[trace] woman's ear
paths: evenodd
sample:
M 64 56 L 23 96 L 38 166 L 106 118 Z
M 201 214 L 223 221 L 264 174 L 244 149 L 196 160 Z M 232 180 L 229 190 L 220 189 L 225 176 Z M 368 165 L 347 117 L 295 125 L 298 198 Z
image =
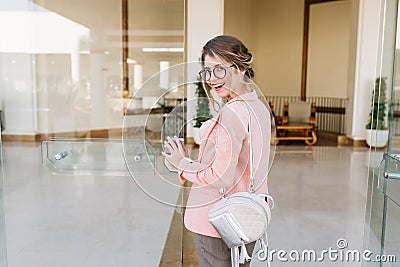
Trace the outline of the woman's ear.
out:
M 246 69 L 242 67 L 239 67 L 238 69 L 240 73 L 244 75 L 246 71 Z
M 241 79 L 243 79 L 244 78 L 246 74 L 245 75 L 246 71 L 245 69 L 239 69 L 239 71 Z

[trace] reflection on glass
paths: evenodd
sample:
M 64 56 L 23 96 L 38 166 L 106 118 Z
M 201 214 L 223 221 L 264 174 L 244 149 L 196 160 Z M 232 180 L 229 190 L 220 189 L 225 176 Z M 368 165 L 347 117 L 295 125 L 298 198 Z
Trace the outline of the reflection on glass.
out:
M 177 82 L 168 75 L 140 96 L 135 94 L 146 80 L 162 70 L 166 65 L 173 66 L 184 61 L 184 0 L 164 1 L 128 0 L 128 27 L 126 32 L 123 27 L 122 1 L 58 1 L 2 0 L 0 5 L 0 86 L 2 101 L 0 108 L 4 115 L 4 136 L 11 140 L 22 137 L 32 141 L 44 140 L 42 144 L 43 163 L 55 173 L 61 175 L 49 183 L 82 179 L 79 175 L 103 176 L 92 183 L 121 181 L 120 176 L 130 176 L 124 157 L 146 175 L 142 179 L 150 179 L 156 176 L 157 154 L 153 148 L 154 144 L 160 143 L 163 118 L 163 113 L 153 114 L 148 118 L 143 112 L 154 99 L 154 91 L 161 86 L 174 86 Z M 57 251 L 65 253 L 69 265 L 98 266 L 97 260 L 103 264 L 119 264 L 124 267 L 137 261 L 144 266 L 158 266 L 161 257 L 172 266 L 179 266 L 181 257 L 180 247 L 176 241 L 171 243 L 179 253 L 172 258 L 168 255 L 162 256 L 165 237 L 168 233 L 175 209 L 150 200 L 130 179 L 128 185 L 117 192 L 126 197 L 124 204 L 129 212 L 120 217 L 118 222 L 107 223 L 109 238 L 98 248 L 91 243 L 91 233 L 101 233 L 102 222 L 97 222 L 90 231 L 80 232 L 80 216 L 72 228 L 67 227 L 66 236 L 80 236 L 81 244 L 86 244 L 83 260 L 67 249 L 77 249 L 64 238 L 58 238 L 58 243 L 52 243 L 47 237 L 56 235 L 47 232 L 48 228 L 35 232 L 39 241 L 35 246 L 37 259 L 43 260 L 42 253 L 51 258 L 58 259 Z M 147 143 L 141 138 L 141 143 L 127 140 L 122 147 L 122 127 L 127 105 L 130 101 L 135 102 L 134 114 L 129 116 L 133 124 L 132 131 L 142 131 L 152 141 Z M 14 248 L 20 253 L 19 259 L 25 267 L 34 265 L 24 253 L 30 253 L 26 246 Z M 124 98 L 123 65 L 128 65 L 128 79 L 129 95 Z M 41 225 L 51 225 L 50 229 L 61 229 L 64 222 L 48 221 L 41 217 Z M 122 249 L 115 245 L 114 239 L 121 240 L 120 233 L 131 243 Z M 107 200 L 100 205 L 109 205 L 111 211 L 118 202 L 109 201 L 102 193 L 98 200 Z M 183 97 L 183 88 L 178 93 L 168 96 L 174 103 Z M 172 193 L 170 200 L 179 205 L 179 189 Z M 143 246 L 143 241 L 147 238 L 161 241 L 149 246 Z M 177 231 L 171 240 L 181 240 L 181 231 Z M 122 48 L 128 48 L 128 55 L 123 63 Z M 62 214 L 77 215 L 67 207 Z M 125 224 L 124 228 L 114 232 L 114 227 Z M 86 191 L 80 196 L 89 197 L 92 191 Z M 180 216 L 174 223 L 182 227 Z M 128 35 L 128 42 L 123 43 L 122 36 Z M 104 248 L 111 244 L 116 252 Z M 0 245 L 4 236 L 0 227 Z M 24 147 L 16 141 L 15 146 Z M 74 195 L 70 198 L 75 200 L 78 196 Z M 177 77 L 184 78 L 183 72 Z M 38 210 L 46 210 L 39 205 Z M 164 101 L 158 107 L 163 108 Z M 36 177 L 40 181 L 46 178 Z M 47 201 L 53 204 L 53 199 Z M 60 230 L 57 234 L 65 233 Z
M 0 85 L 4 102 L 9 103 L 2 108 L 7 122 L 5 134 L 44 135 L 87 137 L 120 137 L 123 118 L 129 99 L 124 99 L 123 95 L 122 66 L 128 65 L 128 74 L 129 98 L 135 97 L 144 103 L 146 98 L 154 96 L 154 89 L 147 90 L 140 95 L 135 95 L 143 82 L 161 70 L 163 76 L 158 85 L 162 87 L 174 86 L 174 81 L 170 79 L 166 68 L 184 62 L 184 1 L 151 2 L 147 1 L 128 1 L 128 32 L 122 28 L 121 2 L 113 1 L 99 5 L 94 1 L 81 5 L 72 5 L 67 1 L 41 1 L 39 5 L 29 1 L 17 0 L 5 0 L 0 7 L 0 33 L 3 37 L 0 46 Z M 122 51 L 125 46 L 129 52 L 126 62 L 122 62 Z M 128 43 L 123 43 L 122 37 L 125 32 L 128 36 Z M 174 97 L 183 98 L 183 93 Z M 145 104 L 136 108 L 146 108 Z M 13 25 L 12 30 L 6 25 Z
M 400 241 L 400 208 L 399 204 L 389 200 L 386 211 L 386 217 L 385 240 L 385 244 L 383 248 L 382 256 L 386 257 L 387 266 L 396 266 L 396 262 L 400 261 L 400 245 L 399 247 Z

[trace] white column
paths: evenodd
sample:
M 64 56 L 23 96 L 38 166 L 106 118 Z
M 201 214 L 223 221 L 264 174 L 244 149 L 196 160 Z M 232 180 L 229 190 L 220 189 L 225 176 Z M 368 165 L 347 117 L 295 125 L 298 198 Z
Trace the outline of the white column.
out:
M 105 86 L 105 79 L 103 71 L 104 57 L 104 53 L 91 53 L 90 56 L 90 67 L 91 89 L 92 119 L 92 125 L 91 129 L 101 129 L 106 127 L 107 115 L 106 97 Z
M 168 89 L 169 87 L 169 73 L 168 69 L 170 65 L 169 62 L 170 61 L 161 61 L 159 62 L 160 80 L 160 88 L 164 89 Z
M 79 40 L 77 40 L 77 42 L 76 46 L 72 49 L 71 54 L 71 79 L 73 83 L 78 83 L 80 80 L 80 53 Z
M 0 89 L 2 92 L 2 108 L 4 119 L 5 129 L 4 134 L 17 135 L 35 135 L 38 130 L 37 121 L 38 123 L 38 118 L 36 96 L 37 91 L 36 86 L 36 71 L 35 64 L 31 61 L 35 59 L 32 54 L 14 53 L 3 53 L 0 57 L 0 76 L 2 80 L 0 83 Z
M 223 34 L 224 24 L 224 0 L 188 0 L 187 9 L 187 62 L 198 62 L 202 48 L 207 41 L 215 36 Z M 188 83 L 187 90 L 187 96 L 188 102 L 195 97 L 195 86 Z M 190 104 L 187 109 L 187 120 L 190 121 L 195 115 L 195 107 Z M 196 80 L 197 73 L 193 72 L 187 72 L 187 82 L 190 83 Z M 192 128 L 188 124 L 187 131 L 187 137 L 193 137 Z
M 137 92 L 141 87 L 143 84 L 143 66 L 139 64 L 135 64 L 133 68 L 134 84 L 134 90 L 132 94 L 132 96 L 135 96 Z
M 349 102 L 346 111 L 346 135 L 354 140 L 361 140 L 365 139 L 366 133 L 365 126 L 367 122 L 370 109 L 372 91 L 374 87 L 375 78 L 380 74 L 375 70 L 377 69 L 380 33 L 380 28 L 382 4 L 381 0 L 353 0 L 352 12 L 355 19 L 356 28 L 354 28 L 351 37 L 350 52 L 349 63 L 349 73 L 348 94 Z

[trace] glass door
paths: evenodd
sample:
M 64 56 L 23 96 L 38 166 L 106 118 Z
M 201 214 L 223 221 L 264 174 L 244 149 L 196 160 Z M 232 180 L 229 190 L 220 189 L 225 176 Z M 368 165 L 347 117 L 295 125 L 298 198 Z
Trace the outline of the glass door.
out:
M 0 2 L 0 84 L 1 108 L 4 119 L 3 139 L 5 212 L 8 264 L 12 266 L 85 266 L 181 266 L 183 237 L 182 210 L 183 194 L 175 174 L 165 168 L 160 155 L 163 136 L 174 134 L 184 136 L 185 115 L 184 98 L 184 66 L 176 67 L 184 62 L 185 0 L 161 1 L 133 0 L 92 0 L 88 1 L 66 0 L 5 0 Z M 0 205 L 0 255 L 2 260 L 5 247 L 2 205 Z M 0 194 L 0 204 L 4 199 Z
M 398 0 L 387 0 L 382 2 L 383 9 L 382 13 L 381 34 L 380 53 L 378 57 L 378 76 L 386 81 L 386 90 L 378 90 L 384 88 L 383 82 L 379 82 L 374 93 L 377 95 L 383 92 L 387 101 L 378 104 L 383 105 L 388 107 L 388 112 L 382 115 L 383 118 L 388 118 L 386 124 L 389 130 L 389 138 L 387 147 L 384 149 L 371 148 L 371 158 L 378 159 L 379 164 L 372 164 L 370 170 L 370 182 L 368 198 L 367 216 L 366 241 L 366 247 L 371 253 L 364 262 L 364 266 L 398 266 L 400 259 L 400 130 L 400 116 L 400 107 L 399 103 L 400 95 L 400 63 L 398 55 L 400 47 L 398 13 L 399 9 Z M 380 115 L 378 112 L 374 119 L 377 121 Z M 379 112 L 383 110 L 378 108 Z
M 2 151 L 2 145 L 1 136 L 0 139 L 0 267 L 7 267 L 7 248 L 5 222 L 4 201 L 4 193 L 3 172 Z

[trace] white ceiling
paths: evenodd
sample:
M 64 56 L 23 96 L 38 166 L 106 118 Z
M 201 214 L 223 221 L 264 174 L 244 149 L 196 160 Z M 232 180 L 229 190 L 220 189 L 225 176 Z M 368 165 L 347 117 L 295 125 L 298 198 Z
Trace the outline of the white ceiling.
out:
M 0 12 L 43 12 L 50 11 L 59 15 L 87 28 L 90 32 L 90 38 L 80 38 L 80 51 L 102 52 L 107 53 L 107 60 L 118 67 L 115 62 L 121 62 L 122 46 L 122 29 L 121 0 L 0 0 Z M 159 61 L 164 60 L 170 61 L 172 65 L 181 63 L 183 59 L 183 53 L 145 53 L 141 51 L 143 47 L 159 48 L 184 47 L 185 0 L 128 0 L 129 44 L 129 57 L 133 59 L 140 64 L 144 63 L 156 65 Z M 52 22 L 54 31 L 50 31 L 45 27 L 38 28 L 37 31 L 46 36 L 41 40 L 51 40 L 55 38 L 60 42 L 66 43 L 71 38 L 64 28 L 55 26 Z M 41 53 L 47 54 L 56 53 L 54 49 L 43 52 L 48 46 L 41 45 Z M 8 23 L 6 27 L 10 28 L 14 35 L 16 29 Z M 153 69 L 145 68 L 145 72 L 154 73 Z M 21 34 L 21 38 L 29 38 L 29 34 Z M 20 14 L 22 16 L 29 24 L 29 19 Z M 14 20 L 13 24 L 21 22 Z
M 184 23 L 185 25 L 184 4 L 185 0 L 128 0 L 129 45 L 130 51 L 130 55 L 139 61 L 154 58 L 162 58 L 166 60 L 173 58 L 175 53 L 144 53 L 140 52 L 143 47 L 184 47 Z M 97 48 L 109 51 L 112 54 L 120 54 L 122 35 L 122 27 L 121 0 L 33 0 L 36 4 L 46 9 L 54 12 L 86 27 L 90 30 L 92 38 L 89 49 Z
M 121 0 L 34 0 L 35 3 L 47 9 L 57 13 L 87 27 L 91 30 L 100 31 L 120 30 L 122 17 L 121 14 Z M 128 15 L 129 19 L 129 28 L 135 30 L 184 30 L 184 0 L 129 0 L 128 5 L 129 11 Z

